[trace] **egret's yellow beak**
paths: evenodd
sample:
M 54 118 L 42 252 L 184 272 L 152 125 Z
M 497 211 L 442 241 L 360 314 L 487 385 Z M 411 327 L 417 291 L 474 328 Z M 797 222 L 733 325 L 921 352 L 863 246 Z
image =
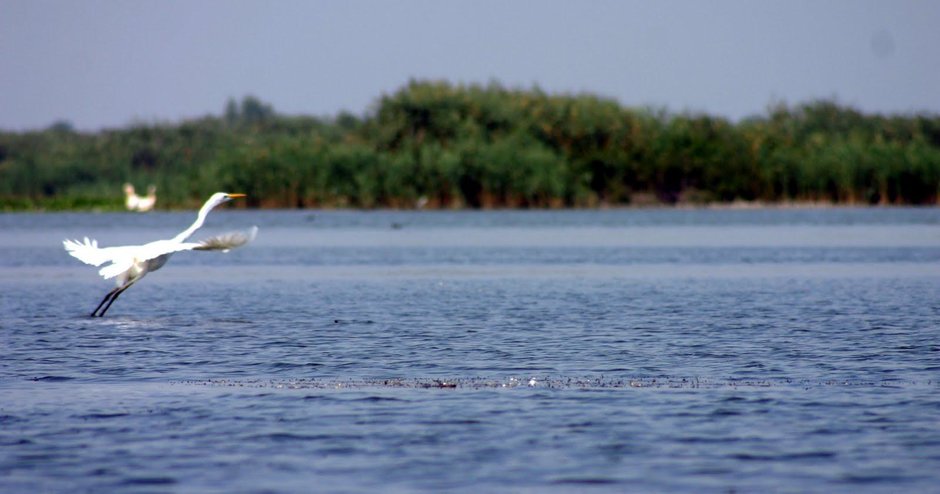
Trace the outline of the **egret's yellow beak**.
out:
M 233 199 L 236 198 L 246 197 L 246 194 L 242 193 L 232 193 L 228 194 L 228 196 Z

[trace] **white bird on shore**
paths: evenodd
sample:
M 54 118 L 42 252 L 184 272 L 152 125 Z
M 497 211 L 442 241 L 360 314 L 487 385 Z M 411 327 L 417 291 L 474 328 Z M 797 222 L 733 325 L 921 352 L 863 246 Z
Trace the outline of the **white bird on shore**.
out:
M 224 252 L 247 243 L 254 239 L 257 233 L 257 226 L 246 231 L 226 233 L 197 242 L 187 242 L 188 238 L 202 226 L 209 212 L 218 205 L 246 195 L 217 192 L 211 196 L 201 208 L 193 224 L 170 240 L 158 240 L 145 244 L 99 248 L 96 241 L 85 237 L 83 242 L 72 240 L 66 240 L 62 243 L 69 254 L 87 264 L 98 266 L 109 263 L 98 271 L 104 279 L 116 278 L 117 286 L 106 295 L 90 316 L 102 317 L 119 295 L 150 272 L 161 268 L 173 253 L 188 250 L 220 250 Z
M 136 194 L 134 186 L 129 183 L 124 183 L 124 189 L 126 198 L 125 201 L 126 208 L 130 211 L 135 211 L 144 212 L 152 210 L 156 201 L 156 186 L 151 184 L 148 188 L 148 192 L 146 196 L 140 196 Z

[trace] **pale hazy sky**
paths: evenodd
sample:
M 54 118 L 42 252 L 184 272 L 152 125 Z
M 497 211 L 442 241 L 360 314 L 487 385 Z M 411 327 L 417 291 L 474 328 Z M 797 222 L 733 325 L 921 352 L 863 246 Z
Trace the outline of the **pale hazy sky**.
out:
M 761 113 L 773 102 L 797 103 L 829 97 L 872 113 L 940 112 L 940 0 L 722 0 L 467 1 L 419 0 L 248 1 L 231 0 L 0 0 L 0 128 L 7 130 L 40 129 L 63 119 L 86 131 L 135 123 L 172 122 L 208 114 L 221 114 L 227 99 L 254 95 L 284 114 L 334 115 L 341 110 L 364 115 L 383 93 L 392 93 L 413 78 L 468 83 L 499 82 L 507 86 L 528 88 L 536 84 L 548 92 L 589 92 L 613 98 L 627 106 L 651 106 L 676 111 L 702 111 L 735 119 Z

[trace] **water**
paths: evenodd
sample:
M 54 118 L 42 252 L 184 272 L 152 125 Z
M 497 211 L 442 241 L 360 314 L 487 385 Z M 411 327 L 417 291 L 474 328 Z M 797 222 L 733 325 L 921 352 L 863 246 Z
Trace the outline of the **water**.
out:
M 556 212 L 423 212 L 219 211 L 210 216 L 205 235 L 256 224 L 261 228 L 257 242 L 228 254 L 184 252 L 125 293 L 102 319 L 86 317 L 111 285 L 61 250 L 61 239 L 90 235 L 104 245 L 168 238 L 189 224 L 193 213 L 107 214 L 0 214 L 0 492 L 938 492 L 940 457 L 940 213 L 935 209 L 828 209 L 824 210 L 645 210 Z

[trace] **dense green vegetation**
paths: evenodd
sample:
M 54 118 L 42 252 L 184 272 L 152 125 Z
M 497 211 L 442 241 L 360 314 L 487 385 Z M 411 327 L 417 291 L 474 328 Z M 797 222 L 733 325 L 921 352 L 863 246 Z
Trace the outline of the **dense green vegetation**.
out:
M 121 208 L 121 183 L 157 184 L 160 208 L 195 207 L 216 190 L 246 192 L 253 207 L 457 207 L 551 207 L 667 203 L 707 203 L 739 200 L 772 202 L 813 201 L 855 204 L 936 204 L 940 187 L 940 115 L 872 116 L 830 101 L 771 107 L 765 114 L 737 123 L 704 114 L 681 114 L 624 107 L 612 100 L 589 95 L 552 95 L 540 90 L 414 81 L 392 94 L 382 96 L 366 116 L 343 114 L 327 118 L 281 115 L 254 97 L 228 103 L 223 114 L 170 125 L 140 125 L 91 133 L 77 133 L 65 122 L 37 132 L 0 132 L 0 209 Z

